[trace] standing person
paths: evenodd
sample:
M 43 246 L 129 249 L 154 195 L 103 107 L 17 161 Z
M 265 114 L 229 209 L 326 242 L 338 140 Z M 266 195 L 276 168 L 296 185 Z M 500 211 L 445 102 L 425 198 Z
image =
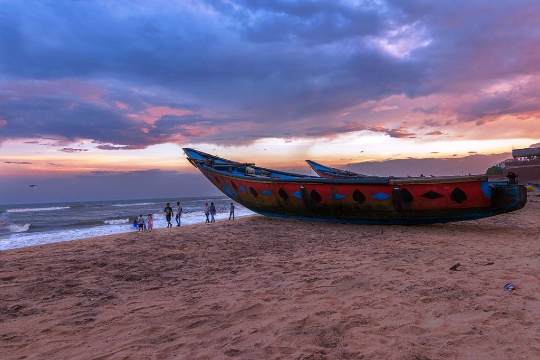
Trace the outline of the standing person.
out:
M 209 210 L 211 219 L 210 220 L 211 223 L 213 223 L 215 222 L 216 208 L 213 202 L 211 202 Z
M 205 223 L 210 223 L 209 216 L 210 212 L 208 204 L 209 203 L 205 203 L 205 208 L 204 213 L 206 217 L 206 219 Z
M 182 226 L 181 225 L 181 218 L 183 210 L 179 201 L 177 201 L 177 212 L 175 218 L 178 227 Z
M 147 215 L 147 229 L 150 233 L 152 231 L 153 227 L 153 216 L 151 213 Z
M 137 221 L 138 225 L 138 231 L 140 232 L 144 231 L 145 226 L 145 222 L 142 214 L 140 214 Z
M 172 222 L 171 222 L 173 214 L 173 210 L 169 203 L 167 203 L 165 208 L 164 210 L 166 218 L 167 224 L 167 228 L 172 228 Z
M 230 205 L 230 211 L 229 220 L 231 220 L 231 217 L 233 221 L 235 218 L 235 213 L 234 215 L 235 207 L 233 202 L 231 202 Z

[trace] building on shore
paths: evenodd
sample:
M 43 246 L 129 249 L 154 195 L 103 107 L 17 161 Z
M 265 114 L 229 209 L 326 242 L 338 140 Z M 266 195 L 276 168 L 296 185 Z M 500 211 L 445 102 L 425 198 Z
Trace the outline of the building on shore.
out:
M 513 149 L 512 154 L 513 158 L 504 161 L 498 165 L 502 170 L 502 174 L 506 176 L 511 172 L 517 175 L 517 181 L 520 183 L 540 183 L 540 147 L 530 147 L 532 148 L 518 149 Z

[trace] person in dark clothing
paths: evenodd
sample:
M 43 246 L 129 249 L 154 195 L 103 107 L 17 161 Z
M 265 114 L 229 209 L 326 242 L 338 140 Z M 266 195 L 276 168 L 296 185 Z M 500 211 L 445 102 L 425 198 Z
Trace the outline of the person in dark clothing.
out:
M 178 227 L 182 226 L 181 225 L 181 218 L 183 210 L 179 201 L 177 203 L 177 212 L 175 218 Z
M 508 171 L 507 178 L 509 179 L 509 183 L 512 184 L 517 184 L 517 174 L 514 174 L 516 173 L 510 171 L 509 173 Z
M 166 218 L 167 224 L 167 228 L 172 228 L 172 222 L 173 210 L 169 203 L 167 203 L 165 208 L 164 210 Z
M 206 217 L 206 219 L 205 223 L 210 223 L 209 216 L 210 212 L 208 204 L 209 203 L 205 203 L 205 208 L 204 213 Z
M 216 212 L 217 214 L 216 208 L 213 202 L 211 202 L 209 210 L 210 214 L 210 222 L 213 223 L 215 222 L 215 218 Z
M 233 202 L 231 202 L 230 205 L 230 211 L 229 220 L 233 220 L 235 219 L 235 215 L 234 210 L 235 212 L 235 207 Z

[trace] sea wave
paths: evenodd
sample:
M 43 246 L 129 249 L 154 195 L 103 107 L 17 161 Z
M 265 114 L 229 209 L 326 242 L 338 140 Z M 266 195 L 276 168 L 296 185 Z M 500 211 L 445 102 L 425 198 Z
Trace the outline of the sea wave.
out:
M 144 203 L 135 203 L 117 204 L 113 204 L 110 206 L 117 207 L 134 206 L 142 206 L 155 204 L 157 203 L 149 202 L 151 203 L 145 202 L 147 203 L 142 202 Z
M 50 211 L 67 209 L 71 208 L 68 206 L 62 206 L 58 207 L 51 207 L 31 208 L 21 208 L 9 209 L 5 211 L 8 213 L 22 213 L 31 212 L 46 211 Z
M 105 224 L 109 225 L 113 225 L 126 224 L 130 222 L 130 220 L 128 219 L 113 219 L 109 220 L 105 220 L 104 223 Z
M 31 225 L 30 223 L 26 223 L 28 224 L 21 225 L 15 224 L 11 224 L 7 226 L 8 230 L 13 233 L 18 233 L 25 232 L 29 230 Z

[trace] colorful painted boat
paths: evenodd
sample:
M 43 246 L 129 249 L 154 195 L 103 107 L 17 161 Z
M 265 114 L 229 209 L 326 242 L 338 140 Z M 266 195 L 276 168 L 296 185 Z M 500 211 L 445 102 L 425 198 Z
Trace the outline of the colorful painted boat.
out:
M 185 147 L 184 151 L 190 163 L 200 170 L 203 174 L 207 178 L 228 197 L 257 213 L 275 217 L 287 217 L 368 224 L 410 224 L 441 223 L 482 218 L 512 211 L 522 208 L 528 199 L 525 187 L 505 182 L 489 183 L 486 176 L 419 178 L 358 177 L 333 179 L 302 175 L 257 167 L 253 164 L 235 162 Z

